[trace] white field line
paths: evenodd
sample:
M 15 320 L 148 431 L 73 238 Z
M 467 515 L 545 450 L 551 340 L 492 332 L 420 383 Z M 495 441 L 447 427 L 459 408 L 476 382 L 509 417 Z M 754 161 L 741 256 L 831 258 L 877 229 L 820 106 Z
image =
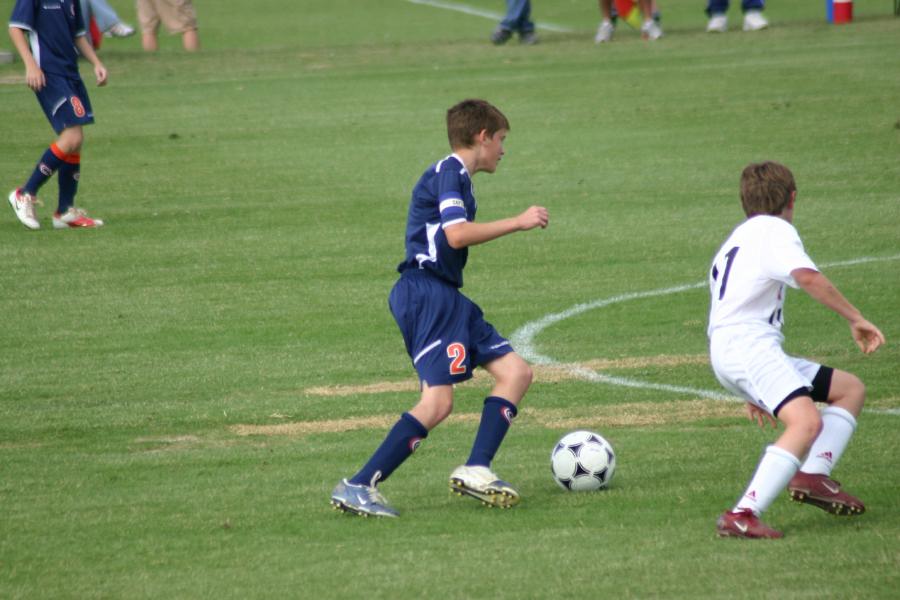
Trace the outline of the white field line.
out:
M 503 19 L 504 14 L 497 12 L 485 10 L 459 3 L 440 0 L 406 0 L 411 3 L 428 6 L 462 13 L 485 18 L 498 22 Z M 572 33 L 573 29 L 562 26 L 543 22 L 536 22 L 535 27 L 539 29 L 561 33 Z
M 561 362 L 539 352 L 534 341 L 537 335 L 550 326 L 591 310 L 631 300 L 659 297 L 705 287 L 709 284 L 705 282 L 687 284 L 647 291 L 623 294 L 576 305 L 558 313 L 552 313 L 526 324 L 514 332 L 510 338 L 512 345 L 524 359 L 536 364 L 565 366 Z M 738 402 L 743 400 L 719 391 L 654 383 L 610 375 L 580 366 L 572 366 L 565 369 L 574 377 L 588 381 L 641 389 L 647 389 L 687 394 L 716 400 Z M 828 268 L 900 259 L 900 255 L 883 257 L 865 257 L 828 263 L 821 266 Z M 900 415 L 900 409 L 867 409 L 867 412 L 883 414 Z

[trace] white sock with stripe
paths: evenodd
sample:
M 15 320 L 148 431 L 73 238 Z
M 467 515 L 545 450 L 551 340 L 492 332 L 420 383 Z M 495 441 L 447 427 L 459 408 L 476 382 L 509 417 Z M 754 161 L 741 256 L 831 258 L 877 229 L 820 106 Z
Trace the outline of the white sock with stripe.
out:
M 832 406 L 828 406 L 822 410 L 822 430 L 814 442 L 800 470 L 805 473 L 818 474 L 829 476 L 846 448 L 855 430 L 857 423 L 853 415 L 843 408 Z
M 775 499 L 784 489 L 799 467 L 800 463 L 799 459 L 789 452 L 771 444 L 766 448 L 752 479 L 744 494 L 738 502 L 733 510 L 750 509 L 758 516 L 768 508 Z

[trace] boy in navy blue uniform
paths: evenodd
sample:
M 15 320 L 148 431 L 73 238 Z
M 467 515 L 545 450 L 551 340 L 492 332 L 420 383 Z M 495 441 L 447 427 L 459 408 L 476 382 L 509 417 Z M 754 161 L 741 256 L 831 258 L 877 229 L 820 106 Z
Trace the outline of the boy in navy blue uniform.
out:
M 406 257 L 397 270 L 402 274 L 390 293 L 389 304 L 421 383 L 421 399 L 410 411 L 403 414 L 364 467 L 354 477 L 340 481 L 330 497 L 334 508 L 354 514 L 391 517 L 399 516 L 376 487 L 412 454 L 427 434 L 453 411 L 453 385 L 471 379 L 474 367 L 481 366 L 492 375 L 496 383 L 485 401 L 481 420 L 469 460 L 450 475 L 450 490 L 479 500 L 487 505 L 508 508 L 520 501 L 515 488 L 495 475 L 489 467 L 532 380 L 532 369 L 484 318 L 480 308 L 460 292 L 469 246 L 483 243 L 514 232 L 548 226 L 548 211 L 535 205 L 515 217 L 484 223 L 474 223 L 477 208 L 470 176 L 481 171 L 493 173 L 504 152 L 503 143 L 509 129 L 508 119 L 495 107 L 483 100 L 465 100 L 447 110 L 448 137 L 453 153 L 427 169 L 413 190 L 406 227 Z
M 41 186 L 58 170 L 59 196 L 58 208 L 52 219 L 53 227 L 59 229 L 74 227 L 97 227 L 103 224 L 102 220 L 89 218 L 84 211 L 73 207 L 80 174 L 80 152 L 83 141 L 83 126 L 94 122 L 89 96 L 79 74 L 77 62 L 79 53 L 92 63 L 98 86 L 106 85 L 107 71 L 88 41 L 79 0 L 16 0 L 9 24 L 9 36 L 25 64 L 27 85 L 34 91 L 45 114 L 59 137 L 44 153 L 25 184 L 11 192 L 8 199 L 18 219 L 29 229 L 39 229 L 40 225 L 35 213 L 36 195 Z

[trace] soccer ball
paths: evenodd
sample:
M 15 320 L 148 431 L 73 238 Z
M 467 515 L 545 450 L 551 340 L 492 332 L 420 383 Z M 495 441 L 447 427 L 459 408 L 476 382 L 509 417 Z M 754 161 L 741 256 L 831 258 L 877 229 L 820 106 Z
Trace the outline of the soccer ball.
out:
M 562 437 L 551 452 L 551 471 L 556 482 L 564 489 L 571 491 L 591 491 L 607 487 L 615 472 L 616 460 L 613 449 L 607 440 L 597 433 L 582 430 L 571 432 Z

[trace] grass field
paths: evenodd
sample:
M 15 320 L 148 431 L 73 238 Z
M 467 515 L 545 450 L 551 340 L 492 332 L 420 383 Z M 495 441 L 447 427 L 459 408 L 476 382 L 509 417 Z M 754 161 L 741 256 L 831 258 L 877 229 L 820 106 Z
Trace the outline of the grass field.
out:
M 177 38 L 164 37 L 158 55 L 143 55 L 138 39 L 106 40 L 100 52 L 111 74 L 108 88 L 89 87 L 98 122 L 86 130 L 79 204 L 109 224 L 98 231 L 52 231 L 56 182 L 43 188 L 42 231 L 28 232 L 3 208 L 0 233 L 0 598 L 569 598 L 895 598 L 900 580 L 900 383 L 900 23 L 887 0 L 856 0 L 854 24 L 829 27 L 821 0 L 771 3 L 767 32 L 707 35 L 701 0 L 662 1 L 665 38 L 650 45 L 623 26 L 612 45 L 594 46 L 597 4 L 588 0 L 535 0 L 541 45 L 491 47 L 492 19 L 402 0 L 196 1 L 204 49 L 198 56 L 181 53 Z M 403 517 L 389 522 L 336 515 L 327 504 L 331 488 L 366 460 L 393 420 L 416 400 L 414 375 L 385 302 L 400 258 L 409 191 L 425 167 L 448 152 L 443 124 L 445 108 L 465 97 L 486 97 L 504 110 L 513 125 L 499 172 L 475 177 L 480 221 L 505 217 L 538 202 L 551 210 L 550 228 L 511 236 L 471 250 L 465 290 L 536 365 L 538 376 L 494 466 L 524 494 L 521 506 L 502 513 L 449 495 L 446 476 L 467 456 L 487 383 L 483 378 L 458 390 L 456 412 L 382 488 Z M 787 350 L 857 373 L 868 385 L 869 405 L 835 476 L 868 503 L 865 516 L 841 520 L 781 497 L 765 516 L 787 538 L 759 543 L 715 538 L 715 517 L 739 495 L 772 433 L 745 422 L 740 404 L 709 397 L 721 393 L 706 360 L 707 291 L 698 286 L 718 245 L 741 218 L 737 187 L 741 168 L 760 159 L 780 160 L 794 169 L 800 192 L 795 222 L 813 259 L 887 336 L 888 345 L 868 358 L 857 351 L 842 320 L 797 291 L 787 300 Z M 16 64 L 0 66 L 0 178 L 3 194 L 23 182 L 52 135 Z M 576 427 L 600 430 L 618 450 L 618 470 L 610 490 L 594 494 L 564 494 L 549 477 L 549 452 L 560 435 Z M 500 0 L 463 0 L 470 7 L 500 12 Z M 633 382 L 631 387 L 598 382 L 600 372 Z M 133 2 L 114 0 L 123 17 L 134 22 Z M 0 14 L 9 15 L 13 1 L 0 0 Z

